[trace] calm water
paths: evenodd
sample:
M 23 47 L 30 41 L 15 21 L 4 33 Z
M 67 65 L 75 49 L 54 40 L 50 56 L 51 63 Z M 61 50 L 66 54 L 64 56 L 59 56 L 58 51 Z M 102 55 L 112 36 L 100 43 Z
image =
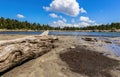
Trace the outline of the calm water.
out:
M 113 37 L 120 37 L 120 32 L 76 32 L 68 31 L 70 32 L 66 31 L 68 32 L 64 31 L 60 32 L 62 31 L 58 32 L 51 32 L 48 34 L 53 35 L 66 35 L 79 36 L 100 36 Z M 0 32 L 0 34 L 40 34 L 43 32 L 35 31 L 31 32 L 23 31 L 19 32 L 21 31 L 16 31 L 12 32 L 14 31 L 10 31 L 8 32 Z
M 106 48 L 111 51 L 113 51 L 116 56 L 120 56 L 120 45 L 114 43 L 114 41 L 112 41 L 112 44 L 106 45 L 103 47 Z

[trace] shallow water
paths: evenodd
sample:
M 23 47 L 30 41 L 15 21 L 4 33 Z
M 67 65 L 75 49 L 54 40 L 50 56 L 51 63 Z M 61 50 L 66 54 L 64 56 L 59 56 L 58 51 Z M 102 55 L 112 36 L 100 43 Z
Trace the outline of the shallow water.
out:
M 117 56 L 120 56 L 120 45 L 116 44 L 115 41 L 112 41 L 112 43 L 107 45 L 104 45 L 103 47 L 113 52 L 115 52 L 113 53 Z
M 52 31 L 48 34 L 53 35 L 64 35 L 68 36 L 66 35 L 77 36 L 99 36 L 102 37 L 100 36 L 109 37 L 120 37 L 120 32 L 82 32 L 68 31 Z M 0 34 L 40 34 L 43 32 L 37 31 L 29 31 L 31 32 L 27 31 L 7 31 L 5 32 L 0 32 Z
M 102 45 L 102 47 L 108 50 L 113 52 L 116 56 L 120 56 L 120 45 L 117 44 L 118 40 L 113 40 L 107 37 L 98 37 L 95 39 L 103 41 L 107 40 L 113 42 L 111 43 L 107 43 Z M 81 43 L 83 43 L 83 41 L 79 36 L 78 39 L 80 42 Z M 103 55 L 110 55 L 108 54 L 104 53 L 106 54 Z M 99 44 L 98 45 L 99 47 Z

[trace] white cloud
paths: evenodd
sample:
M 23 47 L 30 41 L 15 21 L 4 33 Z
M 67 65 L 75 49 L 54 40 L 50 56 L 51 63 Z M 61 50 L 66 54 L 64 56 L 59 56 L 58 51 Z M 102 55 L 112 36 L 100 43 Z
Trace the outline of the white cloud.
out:
M 70 21 L 73 23 L 75 23 L 75 20 L 73 19 Z
M 90 26 L 92 24 L 85 22 L 73 23 L 69 24 L 71 23 L 64 22 L 63 20 L 57 20 L 59 21 L 54 21 L 52 24 L 52 26 L 59 27 L 67 27 L 65 26 L 70 27 L 83 27 Z
M 79 3 L 75 0 L 53 0 L 49 7 L 42 7 L 47 11 L 52 11 L 61 13 L 72 16 L 78 16 L 80 12 L 83 13 L 87 12 L 82 8 L 80 9 Z
M 92 21 L 89 17 L 83 16 L 81 16 L 80 19 L 80 23 L 81 27 L 92 26 L 97 24 L 93 19 Z
M 21 14 L 17 14 L 17 17 L 20 18 L 25 18 L 25 16 Z
M 80 11 L 82 13 L 87 13 L 87 11 L 83 8 L 81 8 Z
M 92 20 L 91 21 L 89 17 L 81 16 L 80 19 L 81 22 L 91 23 L 95 23 L 96 22 Z
M 78 24 L 80 25 L 78 26 L 83 27 L 90 26 L 90 24 L 86 22 L 82 22 Z
M 63 21 L 64 20 L 57 20 L 59 21 L 54 21 L 52 24 L 52 26 L 59 27 L 85 27 L 90 25 L 90 24 L 85 22 L 75 23 L 71 24 Z
M 57 20 L 59 21 L 54 21 L 52 24 L 52 26 L 59 27 L 79 27 L 79 25 L 77 24 L 70 24 L 66 22 L 65 22 L 62 20 Z
M 67 23 L 62 20 L 57 20 L 59 21 L 54 21 L 52 24 L 52 26 L 59 27 L 63 27 L 68 26 L 70 25 L 66 24 Z
M 52 23 L 52 26 L 58 27 L 56 26 L 63 27 L 67 27 L 65 26 L 72 27 L 80 27 L 93 26 L 98 24 L 94 21 L 89 19 L 91 18 L 82 16 L 81 15 L 80 19 L 79 23 L 78 21 L 77 23 L 74 18 L 73 20 L 72 18 L 71 23 L 67 23 L 67 22 L 66 18 L 65 20 L 63 20 L 63 16 L 61 20 L 55 21 Z
M 65 22 L 67 22 L 67 21 L 64 17 L 60 16 L 56 15 L 58 14 L 52 13 L 48 15 L 53 18 L 58 18 Z
M 61 19 L 65 22 L 66 22 L 68 21 L 64 18 Z
M 54 13 L 52 13 L 48 15 L 51 17 L 54 18 L 59 18 L 59 16 Z

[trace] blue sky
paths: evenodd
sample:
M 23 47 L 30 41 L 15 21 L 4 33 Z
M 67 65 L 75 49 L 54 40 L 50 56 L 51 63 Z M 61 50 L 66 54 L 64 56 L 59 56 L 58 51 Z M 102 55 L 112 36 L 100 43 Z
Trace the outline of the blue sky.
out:
M 120 0 L 1 0 L 0 3 L 0 17 L 10 18 L 17 19 L 21 21 L 25 21 L 26 20 L 30 22 L 34 22 L 44 24 L 49 24 L 53 26 L 84 26 L 100 24 L 105 24 L 113 22 L 120 22 Z

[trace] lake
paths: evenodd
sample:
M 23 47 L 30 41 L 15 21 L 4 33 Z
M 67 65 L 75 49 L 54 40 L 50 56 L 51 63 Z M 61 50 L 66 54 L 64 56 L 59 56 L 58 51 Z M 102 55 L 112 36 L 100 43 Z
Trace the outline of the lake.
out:
M 53 35 L 64 35 L 69 36 L 67 35 L 76 36 L 98 36 L 111 37 L 120 37 L 120 32 L 81 32 L 67 31 L 52 31 L 48 34 Z M 0 34 L 40 34 L 43 32 L 37 31 L 7 31 L 3 32 L 0 32 Z

